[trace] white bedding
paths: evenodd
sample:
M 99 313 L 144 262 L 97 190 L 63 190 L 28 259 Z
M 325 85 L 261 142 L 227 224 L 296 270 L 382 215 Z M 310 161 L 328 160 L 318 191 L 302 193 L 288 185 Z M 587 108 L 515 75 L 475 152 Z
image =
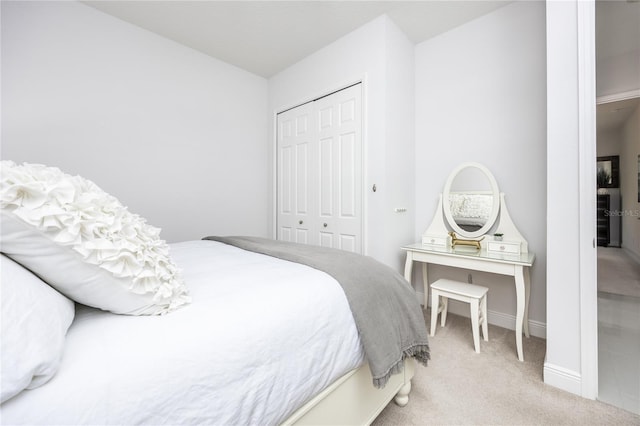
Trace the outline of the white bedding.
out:
M 165 316 L 123 316 L 78 305 L 75 319 L 68 333 L 64 354 L 58 372 L 50 382 L 37 389 L 25 391 L 0 406 L 0 418 L 3 424 L 163 424 L 254 425 L 278 424 L 338 377 L 363 363 L 364 356 L 352 316 L 340 285 L 330 276 L 309 267 L 246 251 L 212 241 L 192 241 L 170 245 L 170 254 L 180 268 L 193 300 L 191 304 Z
M 449 194 L 450 209 L 455 222 L 459 225 L 472 225 L 483 226 L 486 222 L 491 214 L 493 206 L 494 200 L 493 194 L 456 193 L 453 192 Z

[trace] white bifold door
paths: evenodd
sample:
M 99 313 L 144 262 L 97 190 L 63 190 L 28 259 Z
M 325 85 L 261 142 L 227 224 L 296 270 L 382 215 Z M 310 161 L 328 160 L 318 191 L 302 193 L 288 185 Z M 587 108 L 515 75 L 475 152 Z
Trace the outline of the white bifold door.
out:
M 362 147 L 361 124 L 361 84 L 355 85 L 281 113 L 277 117 L 277 239 L 337 248 L 362 254 Z

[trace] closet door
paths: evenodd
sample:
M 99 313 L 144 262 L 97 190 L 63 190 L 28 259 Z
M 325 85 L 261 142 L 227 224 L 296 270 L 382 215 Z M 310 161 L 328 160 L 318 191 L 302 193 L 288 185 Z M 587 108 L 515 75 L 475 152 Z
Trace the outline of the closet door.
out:
M 277 235 L 279 239 L 337 248 L 362 253 L 362 182 L 361 85 L 357 84 L 278 115 L 278 158 Z
M 319 245 L 343 249 L 354 252 L 362 253 L 362 159 L 361 126 L 361 85 L 356 85 L 315 101 L 318 136 L 318 147 L 319 191 Z
M 313 182 L 317 173 L 314 168 L 313 153 L 317 144 L 317 137 L 314 124 L 313 102 L 311 102 L 285 112 L 278 115 L 277 122 L 277 229 L 277 239 L 310 244 L 317 244 L 317 234 L 318 230 L 316 197 L 317 184 Z

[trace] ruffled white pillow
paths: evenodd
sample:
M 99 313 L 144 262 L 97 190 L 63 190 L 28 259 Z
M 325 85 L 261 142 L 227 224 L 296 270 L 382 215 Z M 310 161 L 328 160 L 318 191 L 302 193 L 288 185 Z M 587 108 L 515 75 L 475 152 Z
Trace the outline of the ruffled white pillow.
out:
M 75 312 L 74 303 L 18 264 L 2 254 L 0 258 L 1 286 L 1 329 L 2 343 L 1 347 L 0 404 L 25 389 L 34 389 L 48 382 L 56 374 L 63 352 L 65 339 L 67 331 L 73 320 Z
M 80 303 L 121 314 L 142 315 L 165 314 L 190 301 L 187 291 L 176 266 L 169 257 L 168 245 L 158 237 L 160 230 L 147 224 L 143 218 L 130 212 L 114 197 L 106 193 L 92 182 L 81 177 L 68 175 L 56 168 L 33 164 L 17 165 L 10 161 L 1 161 L 0 196 L 2 252 L 32 271 L 63 294 Z

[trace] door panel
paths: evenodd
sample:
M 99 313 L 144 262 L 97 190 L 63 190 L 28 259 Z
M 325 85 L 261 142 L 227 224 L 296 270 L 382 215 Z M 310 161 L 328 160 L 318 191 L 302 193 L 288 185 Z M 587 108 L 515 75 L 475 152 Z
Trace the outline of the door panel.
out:
M 320 232 L 320 246 L 325 247 L 333 247 L 333 235 L 332 233 Z
M 280 209 L 279 213 L 288 214 L 292 214 L 292 203 L 293 199 L 292 194 L 292 178 L 293 174 L 292 171 L 293 167 L 292 152 L 292 146 L 288 146 L 281 149 L 279 162 L 281 169 L 280 168 L 281 179 L 278 180 L 279 188 L 278 187 L 280 198 L 279 203 Z
M 334 171 L 333 150 L 333 138 L 325 138 L 320 140 L 320 216 L 333 216 L 333 175 Z
M 348 235 L 344 233 L 340 235 L 339 244 L 339 248 L 343 250 L 354 252 L 356 252 L 357 247 L 358 243 L 358 238 L 354 235 Z
M 296 213 L 299 216 L 309 215 L 309 201 L 308 197 L 309 181 L 309 151 L 308 142 L 298 144 L 295 148 L 296 152 L 294 168 L 295 170 L 295 178 L 294 183 L 295 187 Z
M 353 218 L 357 215 L 356 206 L 357 201 L 356 172 L 357 166 L 355 136 L 354 132 L 340 136 L 340 157 L 339 161 L 340 167 L 340 218 Z
M 295 242 L 303 243 L 305 244 L 309 244 L 309 230 L 300 227 L 296 229 L 296 235 Z

